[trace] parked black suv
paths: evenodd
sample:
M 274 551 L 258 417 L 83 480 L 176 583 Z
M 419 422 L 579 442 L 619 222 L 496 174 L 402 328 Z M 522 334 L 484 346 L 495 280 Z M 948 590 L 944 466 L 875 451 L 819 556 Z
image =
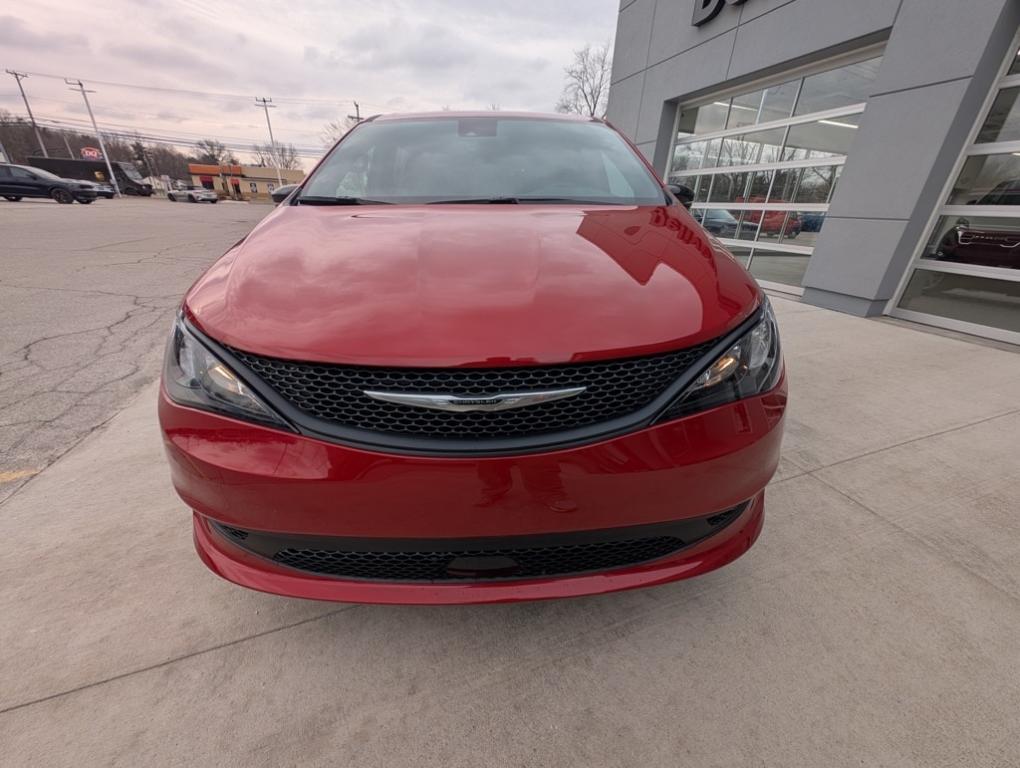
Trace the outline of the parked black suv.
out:
M 97 197 L 94 185 L 84 182 L 62 178 L 42 169 L 10 164 L 0 164 L 0 196 L 15 203 L 25 197 L 48 197 L 64 204 L 72 204 L 75 200 L 83 204 L 91 204 Z

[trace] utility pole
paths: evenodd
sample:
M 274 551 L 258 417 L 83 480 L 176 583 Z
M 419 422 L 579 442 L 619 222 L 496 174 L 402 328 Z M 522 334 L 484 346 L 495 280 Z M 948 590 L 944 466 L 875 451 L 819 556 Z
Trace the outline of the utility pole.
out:
M 94 90 L 85 90 L 81 80 L 73 80 L 65 78 L 65 83 L 70 86 L 69 90 L 75 90 L 80 92 L 83 98 L 104 158 L 116 196 L 121 195 L 117 179 L 103 141 L 102 135 L 97 126 L 87 95 L 87 93 L 94 93 Z
M 16 79 L 21 94 L 43 156 L 48 158 L 49 156 L 29 104 L 26 94 L 22 85 L 21 80 L 29 76 L 25 73 L 20 72 L 10 69 L 4 70 Z
M 256 106 L 262 106 L 264 109 L 270 138 L 270 142 L 273 155 L 276 159 L 275 161 L 278 181 L 279 186 L 283 186 L 281 171 L 280 166 L 280 161 L 272 131 L 268 109 L 276 107 L 271 103 L 273 99 L 262 97 L 255 97 Z
M 346 116 L 350 119 L 354 120 L 356 124 L 362 121 L 360 114 L 360 107 L 358 102 L 354 101 L 355 114 Z

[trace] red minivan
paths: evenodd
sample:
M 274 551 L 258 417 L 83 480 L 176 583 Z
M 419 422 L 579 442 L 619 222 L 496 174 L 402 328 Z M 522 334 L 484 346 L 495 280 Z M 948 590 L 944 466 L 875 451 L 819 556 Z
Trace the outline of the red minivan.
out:
M 332 149 L 300 187 L 207 271 L 186 294 L 168 344 L 158 409 L 174 486 L 192 510 L 197 551 L 210 569 L 237 584 L 282 595 L 352 602 L 403 603 L 497 602 L 573 596 L 659 584 L 704 573 L 736 559 L 753 544 L 763 525 L 764 489 L 777 467 L 787 393 L 776 323 L 767 298 L 743 268 L 699 226 L 628 141 L 603 121 L 559 115 L 444 113 L 376 117 L 359 124 Z

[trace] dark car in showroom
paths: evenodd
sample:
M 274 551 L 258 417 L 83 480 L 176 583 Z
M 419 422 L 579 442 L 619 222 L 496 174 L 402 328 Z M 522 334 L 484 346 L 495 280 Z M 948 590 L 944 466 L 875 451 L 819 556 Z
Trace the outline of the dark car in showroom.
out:
M 90 204 L 96 199 L 97 195 L 94 185 L 88 182 L 62 178 L 42 169 L 14 164 L 0 164 L 0 196 L 13 203 L 27 197 L 36 197 L 51 198 L 59 203 L 70 204 L 76 201 L 83 204 Z
M 280 204 L 188 290 L 168 340 L 157 410 L 174 488 L 192 510 L 195 547 L 210 570 L 240 585 L 281 595 L 350 602 L 445 604 L 560 598 L 662 584 L 708 572 L 740 557 L 756 541 L 764 521 L 765 489 L 778 464 L 788 390 L 775 318 L 767 297 L 749 274 L 691 215 L 625 137 L 600 119 L 508 112 L 446 112 L 369 118 L 347 133 L 300 186 L 275 190 Z
M 940 239 L 930 256 L 937 260 L 984 266 L 1020 269 L 1020 228 L 1007 226 L 993 219 L 985 219 L 976 224 L 969 219 L 960 218 Z

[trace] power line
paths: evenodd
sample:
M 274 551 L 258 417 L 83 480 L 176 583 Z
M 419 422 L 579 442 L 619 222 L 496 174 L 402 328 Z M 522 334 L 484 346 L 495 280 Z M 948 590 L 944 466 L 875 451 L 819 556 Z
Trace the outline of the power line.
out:
M 144 132 L 128 127 L 127 130 L 112 130 L 108 128 L 103 131 L 108 136 L 128 141 L 139 140 L 151 143 L 172 146 L 196 147 L 201 142 L 199 135 L 206 138 L 207 134 L 195 134 L 191 136 L 182 136 L 174 134 Z M 39 121 L 43 126 L 62 131 L 72 130 L 78 131 L 89 125 L 88 121 L 69 118 L 61 119 L 40 116 Z M 242 152 L 250 152 L 257 141 L 249 139 L 237 138 L 223 142 L 227 149 Z M 294 146 L 295 154 L 303 157 L 317 159 L 325 152 L 322 148 L 302 147 Z M 224 137 L 217 137 L 219 141 Z
M 151 91 L 192 95 L 217 98 L 238 99 L 249 100 L 251 94 L 239 94 L 224 92 L 218 92 L 135 84 L 112 81 L 89 79 L 89 83 L 117 87 Z M 281 103 L 312 103 L 338 105 L 354 103 L 354 99 L 343 99 L 339 98 L 331 99 L 308 97 L 280 97 L 276 100 Z M 29 72 L 33 76 L 55 79 L 67 79 L 63 76 L 49 73 Z M 385 109 L 385 105 L 361 103 Z
M 86 126 L 90 124 L 88 120 L 66 116 L 61 118 L 40 116 L 40 122 L 46 122 L 62 124 L 70 124 L 79 123 Z M 185 136 L 199 138 L 207 138 L 211 135 L 209 131 L 195 132 L 177 129 L 162 131 L 163 135 Z M 149 129 L 139 129 L 135 126 L 130 124 L 108 121 L 104 121 L 104 126 L 114 126 L 132 132 Z M 239 142 L 253 142 L 248 137 L 226 136 L 217 133 L 214 137 L 221 140 L 227 139 Z

